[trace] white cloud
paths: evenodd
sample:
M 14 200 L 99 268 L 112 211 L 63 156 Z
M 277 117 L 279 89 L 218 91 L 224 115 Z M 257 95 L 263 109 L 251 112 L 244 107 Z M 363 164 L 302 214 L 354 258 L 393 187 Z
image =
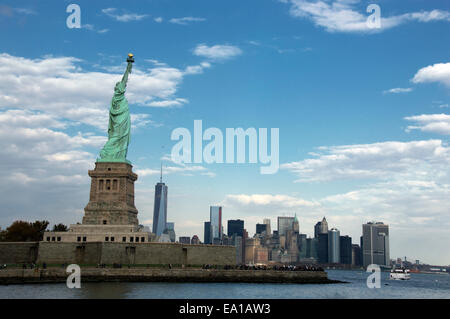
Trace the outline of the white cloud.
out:
M 198 173 L 205 176 L 211 177 L 215 177 L 214 173 L 208 171 L 208 169 L 203 166 L 197 165 L 182 165 L 178 166 L 163 166 L 163 175 L 174 174 L 178 174 L 186 176 L 193 176 L 193 174 Z M 141 168 L 136 170 L 137 174 L 142 177 L 151 176 L 160 176 L 160 169 Z
M 417 72 L 412 80 L 413 83 L 429 83 L 436 82 L 441 83 L 450 88 L 450 62 L 447 63 L 439 63 L 425 67 L 421 69 Z
M 185 71 L 183 72 L 186 74 L 199 74 L 203 73 L 204 69 L 210 68 L 211 66 L 211 64 L 207 62 L 203 62 L 199 64 L 201 65 L 190 66 L 186 67 Z
M 242 54 L 242 50 L 236 46 L 228 45 L 218 45 L 208 46 L 204 44 L 199 44 L 194 50 L 193 52 L 195 55 L 204 57 L 213 60 L 225 60 Z
M 20 14 L 29 15 L 37 15 L 37 12 L 35 10 L 28 8 L 14 8 L 13 10 L 18 13 Z
M 86 124 L 105 129 L 108 122 L 108 110 L 115 83 L 120 81 L 125 66 L 109 68 L 109 72 L 84 71 L 79 65 L 81 61 L 73 57 L 47 57 L 40 59 L 30 59 L 12 56 L 4 53 L 0 55 L 0 107 L 7 108 L 17 108 L 40 111 L 53 116 L 70 120 L 74 122 Z M 178 87 L 186 75 L 202 73 L 193 71 L 196 67 L 203 71 L 208 65 L 202 63 L 197 66 L 188 67 L 186 71 L 164 65 L 158 61 L 159 65 L 145 71 L 134 67 L 127 90 L 127 97 L 130 103 L 145 106 L 167 107 L 178 106 L 187 103 L 187 99 L 175 97 Z M 146 120 L 144 114 L 136 117 L 137 121 Z M 143 125 L 135 121 L 134 125 Z
M 413 91 L 413 89 L 411 88 L 394 88 L 392 89 L 386 90 L 382 93 L 387 94 L 391 94 L 408 93 Z
M 227 195 L 223 204 L 225 206 L 233 206 L 237 204 L 244 206 L 251 206 L 255 207 L 260 206 L 274 206 L 292 209 L 290 208 L 311 207 L 319 205 L 314 202 L 291 196 L 278 194 L 274 195 L 270 194 L 238 194 L 236 195 Z
M 147 105 L 154 107 L 179 107 L 189 102 L 187 101 L 189 100 L 182 98 L 177 98 L 173 100 L 169 100 L 155 101 L 151 102 Z
M 37 15 L 37 13 L 34 9 L 28 8 L 14 8 L 7 5 L 0 5 L 0 16 L 12 17 L 16 14 L 15 13 L 23 15 Z
M 357 7 L 361 7 L 361 0 L 318 0 L 314 1 L 300 0 L 282 0 L 281 2 L 290 4 L 290 15 L 294 17 L 308 19 L 314 22 L 316 26 L 322 27 L 329 32 L 376 32 L 392 28 L 410 21 L 416 21 L 424 23 L 434 21 L 450 21 L 450 12 L 446 11 L 438 10 L 408 13 L 395 16 L 385 17 L 383 13 L 381 15 L 381 29 L 371 29 L 367 24 L 367 20 L 370 14 L 364 11 L 360 12 Z M 364 9 L 367 9 L 363 4 Z
M 192 22 L 201 22 L 206 20 L 205 18 L 193 17 L 189 16 L 187 17 L 177 18 L 173 18 L 169 20 L 170 23 L 182 25 L 187 25 Z
M 419 130 L 424 132 L 440 134 L 445 135 L 450 135 L 450 115 L 441 113 L 443 114 L 425 114 L 413 116 L 405 117 L 405 120 L 415 122 L 418 124 L 416 125 L 412 125 L 407 127 L 407 131 L 415 130 Z
M 102 9 L 102 13 L 103 13 L 112 18 L 113 18 L 118 21 L 123 22 L 135 21 L 139 21 L 149 16 L 150 15 L 145 14 L 127 13 L 118 14 L 117 11 L 119 11 L 115 8 L 105 8 L 107 9 Z
M 163 18 L 161 17 L 158 17 L 154 18 L 154 21 L 158 23 L 162 23 L 163 22 Z
M 55 116 L 39 112 L 15 109 L 11 110 L 0 111 L 0 188 L 2 212 L 0 223 L 4 225 L 18 219 L 51 219 L 55 221 L 72 221 L 79 218 L 74 213 L 80 211 L 80 203 L 87 202 L 89 178 L 85 172 L 92 168 L 96 156 L 85 149 L 92 148 L 99 149 L 106 142 L 106 137 L 88 133 L 78 133 L 71 135 L 63 131 L 70 124 L 65 121 L 61 121 Z
M 87 30 L 96 32 L 100 34 L 108 33 L 109 29 L 97 29 L 94 25 L 90 24 L 84 24 L 80 27 L 83 29 L 85 29 Z
M 319 182 L 336 180 L 359 179 L 389 180 L 393 178 L 421 180 L 425 177 L 433 176 L 446 179 L 450 177 L 446 168 L 450 162 L 450 149 L 440 140 L 429 140 L 425 141 L 398 142 L 394 141 L 367 144 L 320 147 L 318 153 L 313 156 L 317 157 L 284 164 L 280 166 L 290 171 L 298 176 L 298 182 Z

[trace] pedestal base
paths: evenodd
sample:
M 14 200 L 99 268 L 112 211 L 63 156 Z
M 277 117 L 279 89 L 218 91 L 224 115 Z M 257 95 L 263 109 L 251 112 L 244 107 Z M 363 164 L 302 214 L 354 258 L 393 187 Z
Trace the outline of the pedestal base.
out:
M 134 202 L 134 183 L 137 179 L 137 175 L 132 172 L 132 165 L 122 162 L 97 162 L 94 170 L 88 171 L 91 178 L 90 200 L 85 209 L 85 215 L 83 218 L 83 224 L 90 225 L 138 225 L 137 212 Z

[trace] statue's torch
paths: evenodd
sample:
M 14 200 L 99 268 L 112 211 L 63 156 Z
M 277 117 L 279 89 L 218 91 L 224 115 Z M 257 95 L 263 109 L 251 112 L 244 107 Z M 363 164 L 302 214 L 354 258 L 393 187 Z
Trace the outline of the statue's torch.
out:
M 132 63 L 136 62 L 134 60 L 134 55 L 131 53 L 128 54 L 127 62 Z

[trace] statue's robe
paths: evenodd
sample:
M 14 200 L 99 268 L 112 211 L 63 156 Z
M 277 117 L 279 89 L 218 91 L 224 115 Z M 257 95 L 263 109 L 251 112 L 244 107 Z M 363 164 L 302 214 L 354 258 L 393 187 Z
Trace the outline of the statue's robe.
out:
M 124 95 L 126 89 L 127 73 L 123 80 L 116 85 L 114 95 L 112 99 L 109 115 L 108 140 L 104 146 L 100 153 L 100 161 L 108 161 L 121 162 L 119 161 L 127 162 L 126 158 L 127 154 L 128 146 L 130 142 L 130 135 L 131 123 L 128 102 Z

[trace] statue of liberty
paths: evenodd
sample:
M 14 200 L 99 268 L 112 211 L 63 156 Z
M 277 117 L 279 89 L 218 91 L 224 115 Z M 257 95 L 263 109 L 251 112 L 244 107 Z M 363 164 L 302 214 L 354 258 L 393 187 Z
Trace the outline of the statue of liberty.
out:
M 130 134 L 131 124 L 129 108 L 127 99 L 125 98 L 125 94 L 128 77 L 131 72 L 134 59 L 132 54 L 129 53 L 127 61 L 128 62 L 126 70 L 121 81 L 116 83 L 114 90 L 114 95 L 112 99 L 109 115 L 108 136 L 108 140 L 104 146 L 100 153 L 100 157 L 96 162 L 124 162 L 131 164 L 126 158 L 129 144 L 130 142 Z

